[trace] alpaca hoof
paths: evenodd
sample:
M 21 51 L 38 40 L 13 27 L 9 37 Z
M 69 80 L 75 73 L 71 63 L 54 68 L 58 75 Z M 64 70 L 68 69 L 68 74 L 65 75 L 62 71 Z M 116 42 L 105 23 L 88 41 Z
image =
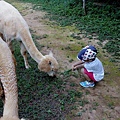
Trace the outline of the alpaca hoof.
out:
M 32 67 L 30 65 L 26 65 L 25 68 L 28 69 Z

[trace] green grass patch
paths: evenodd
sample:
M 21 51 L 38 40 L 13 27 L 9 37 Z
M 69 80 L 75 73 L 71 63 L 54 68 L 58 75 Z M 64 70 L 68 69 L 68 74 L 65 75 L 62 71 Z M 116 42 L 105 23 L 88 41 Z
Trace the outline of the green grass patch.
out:
M 18 84 L 19 111 L 20 118 L 21 117 L 23 117 L 29 119 L 39 120 L 43 120 L 56 119 L 56 120 L 65 119 L 67 113 L 68 114 L 70 112 L 71 108 L 74 108 L 74 102 L 75 102 L 77 98 L 81 98 L 82 97 L 82 93 L 77 91 L 78 90 L 72 90 L 72 89 L 73 85 L 72 87 L 71 85 L 69 90 L 66 89 L 65 84 L 64 78 L 66 78 L 70 76 L 70 72 L 64 72 L 59 74 L 63 74 L 63 78 L 62 80 L 59 76 L 55 78 L 50 77 L 45 73 L 38 70 L 37 64 L 28 54 L 29 65 L 30 63 L 31 67 L 30 69 L 25 69 L 23 58 L 20 53 L 20 47 L 18 42 L 14 40 L 13 44 L 15 53 L 15 57 L 17 62 L 16 72 L 17 76 Z M 2 117 L 3 106 L 2 102 L 2 100 L 0 103 L 0 113 Z M 39 50 L 43 47 L 40 46 L 39 47 L 36 41 L 35 43 Z M 36 38 L 34 35 L 33 38 Z
M 34 5 L 33 9 L 38 10 L 44 10 L 48 12 L 48 16 L 50 20 L 55 20 L 58 25 L 62 26 L 75 25 L 80 31 L 84 31 L 88 32 L 86 34 L 87 37 L 87 34 L 96 34 L 101 43 L 106 40 L 108 40 L 107 44 L 105 45 L 105 49 L 112 55 L 118 57 L 115 59 L 119 59 L 120 43 L 120 8 L 116 6 L 114 6 L 118 4 L 116 2 L 112 3 L 115 5 L 106 4 L 110 2 L 108 2 L 101 5 L 97 5 L 92 1 L 90 1 L 86 2 L 86 5 L 87 15 L 84 15 L 83 9 L 82 6 L 82 1 L 76 0 L 34 0 L 22 0 L 28 2 L 32 2 Z M 81 38 L 77 38 L 77 37 L 75 38 L 79 39 Z M 75 37 L 74 35 L 72 36 Z

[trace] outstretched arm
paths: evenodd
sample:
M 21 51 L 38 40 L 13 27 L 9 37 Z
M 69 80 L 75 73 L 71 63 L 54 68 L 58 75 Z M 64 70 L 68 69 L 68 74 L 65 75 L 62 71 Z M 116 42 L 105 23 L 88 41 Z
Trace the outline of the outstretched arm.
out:
M 72 69 L 73 71 L 79 68 L 85 67 L 84 66 L 84 62 L 80 60 L 79 61 L 75 63 L 72 65 Z

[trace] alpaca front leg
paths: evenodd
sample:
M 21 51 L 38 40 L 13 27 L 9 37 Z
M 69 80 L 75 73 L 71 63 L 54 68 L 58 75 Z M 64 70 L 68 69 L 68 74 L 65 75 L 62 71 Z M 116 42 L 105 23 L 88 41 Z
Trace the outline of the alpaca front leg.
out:
M 25 47 L 22 42 L 20 42 L 21 52 L 22 57 L 23 55 L 24 61 L 24 62 L 26 69 L 30 68 L 30 66 L 27 59 L 27 51 Z

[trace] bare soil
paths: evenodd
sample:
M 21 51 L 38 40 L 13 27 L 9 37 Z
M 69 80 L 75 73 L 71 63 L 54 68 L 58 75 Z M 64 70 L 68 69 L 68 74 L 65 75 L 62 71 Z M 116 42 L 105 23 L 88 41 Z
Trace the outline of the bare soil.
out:
M 38 43 L 42 46 L 41 53 L 45 55 L 46 54 L 48 54 L 50 50 L 53 52 L 55 57 L 58 61 L 60 65 L 60 67 L 59 72 L 63 72 L 68 70 L 71 69 L 72 64 L 77 60 L 76 56 L 80 49 L 84 46 L 91 44 L 95 45 L 98 48 L 99 52 L 98 57 L 103 63 L 105 71 L 105 75 L 104 80 L 103 80 L 97 84 L 95 88 L 82 88 L 79 84 L 79 82 L 83 80 L 83 79 L 76 70 L 75 72 L 78 76 L 79 77 L 70 76 L 68 83 L 66 86 L 69 90 L 70 84 L 71 83 L 75 83 L 78 85 L 73 87 L 73 89 L 77 89 L 78 91 L 82 91 L 84 95 L 84 99 L 88 99 L 88 104 L 83 105 L 85 106 L 80 106 L 79 99 L 75 104 L 77 107 L 77 109 L 71 111 L 70 114 L 66 115 L 66 120 L 120 120 L 120 72 L 117 67 L 119 67 L 115 64 L 109 62 L 109 54 L 103 50 L 101 46 L 98 45 L 99 40 L 95 38 L 89 39 L 88 37 L 84 37 L 84 34 L 79 34 L 81 37 L 80 41 L 71 37 L 71 34 L 74 33 L 76 34 L 80 32 L 73 26 L 61 27 L 54 24 L 53 23 L 55 22 L 48 21 L 50 20 L 44 18 L 44 17 L 46 13 L 42 11 L 36 11 L 32 9 L 32 5 L 31 4 L 13 3 L 16 7 L 21 5 L 19 4 L 21 4 L 22 8 L 18 7 L 18 8 L 21 12 L 21 13 L 27 22 L 31 30 L 31 33 L 37 36 L 41 36 L 36 39 Z

